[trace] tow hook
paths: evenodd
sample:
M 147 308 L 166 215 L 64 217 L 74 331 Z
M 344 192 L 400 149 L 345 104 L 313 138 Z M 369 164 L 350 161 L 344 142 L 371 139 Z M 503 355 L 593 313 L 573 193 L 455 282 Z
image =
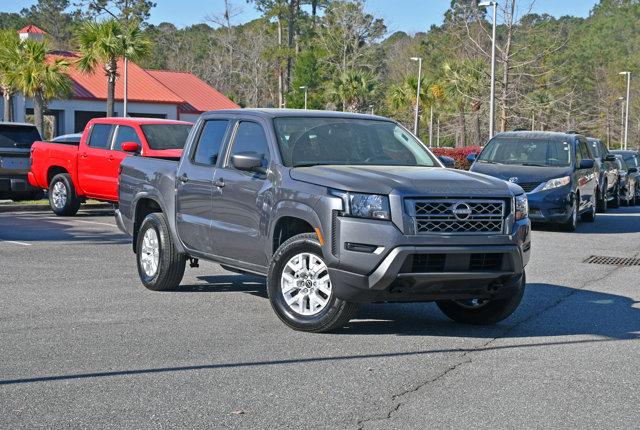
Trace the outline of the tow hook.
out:
M 199 266 L 199 260 L 196 258 L 189 258 L 190 262 L 190 267 L 193 268 L 198 268 Z

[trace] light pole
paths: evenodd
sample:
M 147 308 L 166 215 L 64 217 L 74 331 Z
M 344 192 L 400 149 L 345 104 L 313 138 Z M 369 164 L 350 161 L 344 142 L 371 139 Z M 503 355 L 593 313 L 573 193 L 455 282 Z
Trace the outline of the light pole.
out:
M 493 137 L 495 128 L 494 124 L 495 110 L 495 77 L 496 55 L 496 32 L 497 10 L 498 3 L 495 1 L 483 1 L 478 4 L 479 7 L 486 7 L 493 6 L 493 17 L 492 40 L 491 68 L 490 101 L 489 124 L 489 139 Z
M 620 142 L 620 149 L 624 148 L 623 147 L 624 141 L 625 118 L 625 96 L 621 96 L 617 98 L 620 103 L 621 109 L 621 117 Z
M 128 60 L 126 56 L 124 59 L 124 70 L 123 93 L 123 117 L 127 117 L 128 101 Z
M 304 109 L 307 110 L 308 89 L 308 86 L 300 86 L 299 89 L 304 90 Z
M 421 86 L 422 61 L 422 57 L 411 57 L 411 60 L 418 62 L 418 71 L 417 92 L 415 109 L 414 128 L 414 135 L 418 136 L 419 111 L 419 106 Z
M 624 136 L 624 150 L 627 150 L 628 140 L 629 113 L 630 99 L 630 92 L 631 72 L 627 71 L 619 72 L 620 75 L 626 75 L 627 77 L 626 105 L 625 112 Z

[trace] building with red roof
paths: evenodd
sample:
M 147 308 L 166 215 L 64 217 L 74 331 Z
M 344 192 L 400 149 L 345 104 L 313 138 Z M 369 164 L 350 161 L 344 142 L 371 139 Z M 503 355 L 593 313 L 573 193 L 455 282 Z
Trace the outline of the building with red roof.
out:
M 221 93 L 191 73 L 159 70 L 146 70 L 132 62 L 128 62 L 127 115 L 135 117 L 150 117 L 194 121 L 200 113 L 211 110 L 240 108 L 239 106 Z M 71 64 L 68 71 L 72 86 L 72 92 L 68 99 L 50 101 L 46 114 L 52 135 L 80 132 L 91 118 L 106 116 L 107 81 L 104 71 L 100 68 L 90 74 L 80 72 L 74 65 L 80 57 L 76 53 L 55 51 L 49 54 L 50 59 L 63 58 Z M 124 74 L 124 63 L 121 59 L 118 63 L 118 77 L 115 90 L 115 112 L 117 117 L 123 114 Z M 17 95 L 14 99 L 14 121 L 25 121 L 25 116 L 33 113 L 33 101 Z M 33 25 L 25 27 L 19 31 L 21 38 L 42 38 L 47 33 Z M 0 103 L 0 118 L 2 114 L 2 107 Z

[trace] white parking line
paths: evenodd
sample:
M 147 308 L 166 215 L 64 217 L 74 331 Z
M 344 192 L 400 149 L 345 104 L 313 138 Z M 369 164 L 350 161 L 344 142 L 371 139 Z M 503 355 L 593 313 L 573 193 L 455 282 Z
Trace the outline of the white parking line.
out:
M 2 242 L 14 244 L 25 246 L 30 246 L 33 244 L 23 242 L 8 240 L 0 240 L 0 242 Z

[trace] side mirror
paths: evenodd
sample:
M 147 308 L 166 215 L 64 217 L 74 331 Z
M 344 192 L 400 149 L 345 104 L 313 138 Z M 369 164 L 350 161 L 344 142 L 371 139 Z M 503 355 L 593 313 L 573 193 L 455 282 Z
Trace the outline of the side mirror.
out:
M 584 159 L 580 161 L 579 169 L 593 169 L 595 164 L 593 159 Z
M 616 158 L 615 155 L 611 154 L 607 154 L 604 159 L 605 161 L 614 162 L 615 162 Z
M 135 142 L 128 141 L 122 143 L 121 146 L 122 151 L 132 153 L 138 153 L 140 150 L 140 146 L 139 144 Z
M 253 152 L 245 152 L 243 153 L 235 154 L 231 156 L 231 162 L 233 166 L 239 170 L 248 171 L 254 171 L 260 173 L 264 173 L 267 171 L 262 167 L 263 157 L 257 153 Z
M 467 155 L 467 162 L 468 160 L 471 164 L 472 163 L 476 160 L 477 156 L 477 154 L 473 153 L 471 153 Z
M 628 169 L 628 173 L 631 174 L 639 173 L 638 172 L 638 168 L 636 167 L 632 167 Z
M 438 156 L 439 160 L 444 164 L 446 168 L 455 168 L 455 161 L 453 158 L 446 156 Z

